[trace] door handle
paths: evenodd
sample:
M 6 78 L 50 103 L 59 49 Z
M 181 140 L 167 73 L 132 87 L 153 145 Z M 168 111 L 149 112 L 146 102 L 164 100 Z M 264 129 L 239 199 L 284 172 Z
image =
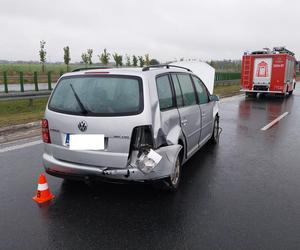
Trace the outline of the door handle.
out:
M 187 124 L 187 120 L 186 119 L 182 119 L 184 120 L 181 120 L 181 124 L 184 126 L 188 125 Z

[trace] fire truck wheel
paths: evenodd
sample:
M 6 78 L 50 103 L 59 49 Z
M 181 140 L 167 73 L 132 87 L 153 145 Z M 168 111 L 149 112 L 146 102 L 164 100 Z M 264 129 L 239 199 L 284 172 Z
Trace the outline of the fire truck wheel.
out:
M 253 92 L 246 92 L 246 97 L 254 98 L 257 97 L 257 93 Z
M 291 90 L 290 92 L 289 90 L 289 95 L 292 95 L 293 94 L 293 90 Z

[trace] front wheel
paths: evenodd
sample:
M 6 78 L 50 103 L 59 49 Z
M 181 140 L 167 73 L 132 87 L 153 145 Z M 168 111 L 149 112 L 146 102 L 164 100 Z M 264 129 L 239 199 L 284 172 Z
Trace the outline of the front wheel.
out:
M 216 116 L 214 120 L 214 123 L 213 132 L 212 136 L 210 140 L 213 144 L 217 144 L 219 141 L 219 128 L 220 130 L 219 123 L 219 116 Z

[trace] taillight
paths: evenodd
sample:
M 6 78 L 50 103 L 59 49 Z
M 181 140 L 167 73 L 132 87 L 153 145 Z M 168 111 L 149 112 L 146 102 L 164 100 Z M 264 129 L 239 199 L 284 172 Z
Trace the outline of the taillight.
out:
M 42 134 L 43 142 L 46 143 L 51 143 L 50 137 L 49 128 L 48 120 L 46 119 L 42 119 Z

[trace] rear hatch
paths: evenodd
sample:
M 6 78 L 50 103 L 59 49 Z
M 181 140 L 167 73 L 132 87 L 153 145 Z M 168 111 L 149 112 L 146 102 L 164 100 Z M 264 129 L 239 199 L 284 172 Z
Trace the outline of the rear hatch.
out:
M 272 69 L 272 57 L 258 57 L 260 58 L 255 58 L 254 65 L 253 80 L 253 84 L 259 86 L 265 86 L 269 87 L 271 81 Z
M 135 127 L 145 124 L 142 78 L 136 76 L 120 75 L 110 75 L 80 75 L 67 77 L 63 77 L 57 85 L 49 101 L 45 116 L 48 121 L 50 134 L 51 144 L 46 144 L 46 150 L 57 159 L 64 161 L 81 164 L 102 167 L 122 168 L 127 166 L 127 162 L 129 151 L 132 132 Z M 72 135 L 87 135 L 104 135 L 104 149 L 98 150 L 70 150 Z

